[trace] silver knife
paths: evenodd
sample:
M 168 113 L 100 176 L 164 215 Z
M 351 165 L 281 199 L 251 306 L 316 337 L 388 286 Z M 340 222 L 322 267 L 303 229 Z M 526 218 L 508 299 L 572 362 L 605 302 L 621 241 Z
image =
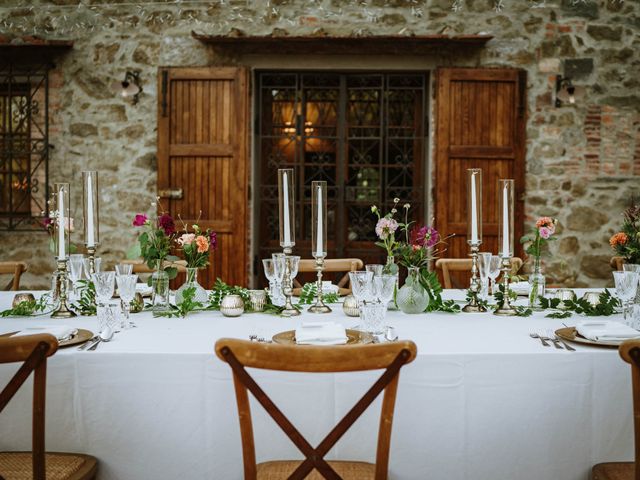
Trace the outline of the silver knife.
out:
M 77 350 L 84 350 L 91 345 L 92 346 L 99 338 L 99 336 L 97 334 L 77 348 Z

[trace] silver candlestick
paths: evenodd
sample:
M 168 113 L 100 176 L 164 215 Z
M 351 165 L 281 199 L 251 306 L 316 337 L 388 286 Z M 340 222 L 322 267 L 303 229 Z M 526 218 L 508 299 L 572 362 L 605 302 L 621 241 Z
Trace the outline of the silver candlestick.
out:
M 69 318 L 78 316 L 71 310 L 70 310 L 67 304 L 67 258 L 57 259 L 57 276 L 56 283 L 59 294 L 58 297 L 59 301 L 57 309 L 51 314 L 51 318 Z
M 470 246 L 471 251 L 470 255 L 472 259 L 471 280 L 469 291 L 471 292 L 471 297 L 469 303 L 462 308 L 462 312 L 471 313 L 477 313 L 486 312 L 486 308 L 478 303 L 478 296 L 481 290 L 481 284 L 479 276 L 478 263 L 479 242 L 477 243 L 471 243 Z
M 496 310 L 493 314 L 503 316 L 513 316 L 517 315 L 516 309 L 510 304 L 509 293 L 509 275 L 511 271 L 511 255 L 506 257 L 502 257 L 502 275 L 503 295 L 503 299 L 501 307 Z
M 92 274 L 96 273 L 95 266 L 95 258 L 96 246 L 87 246 L 87 250 L 89 269 L 89 275 L 94 275 Z
M 284 261 L 283 288 L 283 293 L 285 297 L 285 303 L 284 308 L 281 313 L 284 316 L 295 316 L 300 315 L 300 311 L 294 307 L 291 300 L 293 293 L 293 280 L 291 277 L 291 264 L 290 266 L 292 249 L 291 247 L 284 247 L 283 252 L 285 256 Z
M 331 308 L 324 304 L 322 297 L 322 272 L 324 268 L 324 256 L 319 256 L 315 258 L 316 262 L 315 269 L 317 272 L 317 292 L 316 303 L 308 308 L 307 312 L 314 313 L 330 313 L 332 312 Z

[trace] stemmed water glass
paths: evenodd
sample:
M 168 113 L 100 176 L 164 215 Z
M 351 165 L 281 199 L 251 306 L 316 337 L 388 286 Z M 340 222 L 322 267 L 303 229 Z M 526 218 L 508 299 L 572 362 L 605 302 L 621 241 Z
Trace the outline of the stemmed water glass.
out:
M 478 255 L 478 267 L 481 285 L 480 298 L 484 300 L 488 300 L 489 288 L 489 273 L 491 264 L 492 254 L 489 252 L 480 252 Z
M 397 279 L 397 275 L 380 275 L 378 276 L 374 276 L 373 281 L 373 294 L 377 301 L 385 305 L 386 306 L 392 300 L 394 293 Z
M 384 266 L 380 264 L 368 264 L 365 266 L 365 270 L 373 273 L 374 277 L 382 275 L 383 268 Z
M 76 295 L 77 282 L 81 279 L 83 271 L 83 266 L 84 254 L 70 254 L 69 257 L 69 278 L 71 282 L 72 286 L 71 290 L 75 298 Z
M 84 259 L 83 257 L 83 263 L 85 275 L 88 279 L 92 279 L 90 271 L 89 257 L 85 257 Z M 101 271 L 101 258 L 99 257 L 95 257 L 94 260 L 94 265 L 95 271 L 96 273 Z
M 351 283 L 352 293 L 357 303 L 359 309 L 365 301 L 370 300 L 372 294 L 373 272 L 367 271 L 354 271 L 349 273 L 350 281 Z
M 118 277 L 122 275 L 132 275 L 133 271 L 133 266 L 132 264 L 120 263 L 115 266 L 115 271 L 116 277 Z
M 631 302 L 635 297 L 638 286 L 638 273 L 631 271 L 617 271 L 613 273 L 616 291 L 616 293 L 623 306 L 623 318 L 625 323 L 627 323 L 628 310 Z
M 96 293 L 98 323 L 100 332 L 105 327 L 113 328 L 115 325 L 115 319 L 113 315 L 113 308 L 109 305 L 114 292 L 115 278 L 115 272 L 111 271 L 109 272 L 97 272 L 90 276 L 94 284 Z
M 130 319 L 130 313 L 131 303 L 135 297 L 136 291 L 137 275 L 133 274 L 120 274 L 115 277 L 121 302 L 121 306 L 124 317 L 122 328 L 130 328 L 135 326 L 134 324 Z
M 492 255 L 489 264 L 488 275 L 491 282 L 491 293 L 494 294 L 497 292 L 495 287 L 497 278 L 499 277 L 501 270 L 502 258 L 496 255 Z
M 265 275 L 269 283 L 269 295 L 273 304 L 279 306 L 285 305 L 281 290 L 278 289 L 279 278 L 281 281 L 281 271 L 277 266 L 277 262 L 272 259 L 262 259 Z

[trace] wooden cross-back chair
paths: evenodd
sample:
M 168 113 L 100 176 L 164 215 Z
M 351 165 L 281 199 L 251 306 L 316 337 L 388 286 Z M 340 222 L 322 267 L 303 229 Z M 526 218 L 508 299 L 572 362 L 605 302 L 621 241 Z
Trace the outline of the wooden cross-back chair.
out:
M 435 266 L 437 270 L 441 270 L 445 289 L 458 288 L 468 288 L 468 285 L 454 285 L 454 282 L 452 281 L 451 272 L 457 272 L 462 271 L 471 272 L 472 264 L 472 259 L 444 258 L 436 260 Z M 516 274 L 522 266 L 523 262 L 519 257 L 513 257 L 511 260 L 511 275 Z
M 346 272 L 339 280 L 337 284 L 340 295 L 347 295 L 351 293 L 351 288 L 349 272 L 363 270 L 364 268 L 364 263 L 361 259 L 353 258 L 346 258 L 342 259 L 325 259 L 324 264 L 323 274 L 334 272 Z M 298 273 L 306 273 L 315 272 L 316 261 L 313 259 L 301 259 L 299 263 Z M 294 295 L 299 295 L 302 287 L 301 283 L 294 279 L 293 283 L 294 287 Z
M 2 290 L 12 290 L 16 291 L 20 289 L 20 283 L 21 275 L 28 270 L 28 265 L 24 262 L 0 262 L 0 275 L 13 275 L 9 282 Z
M 623 342 L 619 348 L 619 353 L 623 360 L 631 365 L 634 424 L 635 458 L 635 462 L 623 462 L 603 463 L 595 465 L 592 470 L 592 480 L 640 480 L 640 339 L 634 339 Z
M 126 259 L 121 261 L 121 263 L 126 264 L 130 264 L 133 266 L 132 273 L 137 274 L 152 274 L 155 270 L 148 267 L 148 265 L 141 259 Z M 170 266 L 175 267 L 179 273 L 186 273 L 186 262 L 183 260 L 179 260 L 175 262 L 169 262 L 165 261 L 164 266 Z
M 93 456 L 70 453 L 45 453 L 45 403 L 47 358 L 55 353 L 58 347 L 58 343 L 54 336 L 44 334 L 8 338 L 0 338 L 0 363 L 23 363 L 13 377 L 0 393 L 0 413 L 33 372 L 34 376 L 33 403 L 32 452 L 0 452 L 0 477 L 7 480 L 24 479 L 44 480 L 48 479 L 63 480 L 93 480 L 97 472 L 97 461 Z
M 215 351 L 219 358 L 229 364 L 232 370 L 240 422 L 245 480 L 307 479 L 354 480 L 387 480 L 392 422 L 400 370 L 402 366 L 414 360 L 417 353 L 416 345 L 409 341 L 364 345 L 316 346 L 283 345 L 253 342 L 235 339 L 221 339 L 216 342 Z M 247 371 L 246 367 L 281 371 L 317 373 L 322 372 L 349 372 L 384 369 L 382 375 L 355 405 L 314 449 L 257 384 Z M 335 444 L 383 390 L 383 397 L 375 464 L 363 462 L 337 461 L 327 461 L 323 458 Z M 249 390 L 296 446 L 307 458 L 303 461 L 272 461 L 256 464 L 254 440 L 248 392 Z

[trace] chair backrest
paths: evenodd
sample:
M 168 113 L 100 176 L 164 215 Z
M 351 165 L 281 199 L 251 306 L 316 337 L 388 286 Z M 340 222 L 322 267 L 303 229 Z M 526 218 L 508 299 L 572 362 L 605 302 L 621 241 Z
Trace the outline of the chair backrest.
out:
M 13 276 L 9 282 L 2 290 L 12 290 L 16 291 L 20 289 L 20 279 L 22 274 L 28 270 L 28 264 L 24 262 L 0 262 L 0 275 L 4 275 L 8 274 Z
M 442 258 L 436 261 L 435 265 L 436 269 L 441 270 L 443 278 L 444 288 L 448 289 L 455 288 L 467 288 L 468 286 L 457 285 L 454 287 L 450 272 L 459 271 L 466 271 L 470 272 L 472 267 L 472 259 Z M 513 257 L 511 260 L 511 275 L 516 274 L 522 266 L 523 262 L 521 258 L 517 257 Z
M 618 271 L 622 271 L 623 269 L 624 262 L 624 258 L 619 256 L 613 256 L 610 261 L 610 265 L 612 269 Z
M 340 293 L 346 294 L 351 293 L 350 279 L 348 273 L 352 271 L 364 270 L 364 263 L 361 259 L 355 258 L 345 258 L 343 259 L 325 259 L 323 272 L 346 272 L 339 280 L 337 284 L 340 290 Z M 313 259 L 301 259 L 299 263 L 298 273 L 306 273 L 315 272 L 316 261 Z M 302 286 L 297 280 L 294 280 L 294 286 L 298 288 Z
M 640 480 L 640 339 L 634 339 L 623 342 L 619 348 L 619 353 L 623 360 L 631 365 L 633 401 L 634 421 L 635 455 L 635 480 Z
M 323 458 L 326 454 L 381 392 L 384 391 L 378 435 L 375 480 L 387 479 L 391 430 L 400 368 L 405 364 L 413 361 L 417 353 L 417 347 L 413 342 L 405 341 L 365 345 L 315 346 L 283 345 L 262 343 L 227 338 L 216 341 L 215 353 L 232 368 L 239 416 L 243 450 L 244 480 L 256 480 L 255 448 L 248 393 L 248 389 L 306 457 L 289 479 L 303 479 L 315 468 L 326 478 L 340 478 Z M 257 384 L 247 372 L 245 367 L 294 372 L 348 372 L 385 369 L 384 373 L 355 405 L 319 444 L 316 448 L 312 447 Z
M 0 338 L 0 363 L 11 363 L 22 362 L 21 366 L 13 377 L 0 393 L 0 413 L 30 375 L 34 371 L 32 447 L 33 479 L 40 480 L 45 480 L 45 404 L 46 382 L 46 366 L 47 358 L 55 353 L 58 347 L 58 342 L 52 335 L 43 334 L 16 337 Z

